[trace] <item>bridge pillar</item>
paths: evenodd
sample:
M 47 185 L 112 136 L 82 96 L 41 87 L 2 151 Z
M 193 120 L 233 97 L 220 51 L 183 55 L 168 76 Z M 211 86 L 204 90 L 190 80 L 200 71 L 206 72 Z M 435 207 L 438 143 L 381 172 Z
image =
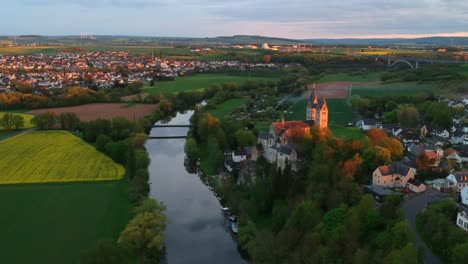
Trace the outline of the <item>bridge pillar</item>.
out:
M 419 61 L 416 61 L 415 65 L 415 69 L 418 69 L 419 65 Z

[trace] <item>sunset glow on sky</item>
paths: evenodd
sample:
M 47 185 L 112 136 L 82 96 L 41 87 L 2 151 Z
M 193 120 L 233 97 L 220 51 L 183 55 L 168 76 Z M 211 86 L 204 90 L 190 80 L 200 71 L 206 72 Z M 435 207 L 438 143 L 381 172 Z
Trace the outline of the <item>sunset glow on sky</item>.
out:
M 244 35 L 260 35 L 302 39 L 309 38 L 351 38 L 402 37 L 406 38 L 428 36 L 468 36 L 468 0 L 350 0 L 346 1 L 338 0 L 318 1 L 310 0 L 190 0 L 18 0 L 2 3 L 2 10 L 9 10 L 0 16 L 0 35 L 38 34 L 43 35 L 77 35 L 84 33 L 99 35 L 179 36 L 184 37 L 207 37 L 246 34 Z

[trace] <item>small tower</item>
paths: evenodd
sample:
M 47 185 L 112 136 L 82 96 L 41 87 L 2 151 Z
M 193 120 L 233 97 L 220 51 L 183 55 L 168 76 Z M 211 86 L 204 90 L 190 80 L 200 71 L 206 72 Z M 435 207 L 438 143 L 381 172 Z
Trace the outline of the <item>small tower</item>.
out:
M 319 108 L 320 114 L 320 120 L 316 121 L 316 123 L 317 125 L 318 123 L 320 132 L 326 132 L 328 128 L 328 107 L 326 101 L 324 97 L 322 97 L 322 104 L 320 110 Z

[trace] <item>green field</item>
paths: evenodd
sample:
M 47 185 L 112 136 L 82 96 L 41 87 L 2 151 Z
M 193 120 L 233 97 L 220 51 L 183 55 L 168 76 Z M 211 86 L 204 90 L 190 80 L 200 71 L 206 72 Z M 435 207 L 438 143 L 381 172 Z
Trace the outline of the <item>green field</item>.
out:
M 34 127 L 34 126 L 31 122 L 32 117 L 33 119 L 33 115 L 26 114 L 9 111 L 7 112 L 0 111 L 0 118 L 2 118 L 5 113 L 11 113 L 23 116 L 24 120 L 24 126 L 21 128 L 25 129 Z M 4 129 L 0 124 L 0 130 Z
M 360 75 L 344 73 L 330 74 L 325 75 L 319 79 L 320 84 L 321 83 L 326 82 L 336 82 L 340 81 L 351 82 L 379 82 L 380 80 L 380 74 L 382 73 L 375 72 L 374 73 L 370 73 L 365 75 Z
M 132 208 L 128 198 L 128 182 L 119 181 L 84 183 L 58 183 L 36 184 L 6 185 L 0 186 L 0 210 L 2 214 L 0 225 L 2 229 L 0 239 L 0 258 L 2 263 L 46 263 L 50 264 L 77 263 L 82 253 L 94 247 L 99 240 L 110 240 L 115 241 L 131 217 Z
M 367 96 L 383 96 L 387 95 L 398 96 L 406 96 L 423 95 L 432 90 L 436 88 L 429 84 L 405 83 L 390 83 L 388 84 L 354 84 L 352 87 L 352 95 Z
M 174 81 L 166 81 L 156 82 L 153 87 L 148 85 L 143 88 L 143 91 L 151 94 L 160 93 L 166 94 L 171 93 L 176 93 L 186 91 L 201 90 L 207 88 L 216 83 L 223 83 L 234 82 L 241 83 L 248 80 L 254 80 L 277 81 L 277 78 L 265 77 L 249 77 L 248 75 L 242 76 L 236 76 L 224 74 L 198 74 L 191 76 L 179 77 Z
M 13 135 L 17 133 L 18 133 L 18 131 L 12 130 L 7 130 L 9 131 L 4 130 L 0 130 L 0 140 L 2 140 L 2 139 Z
M 215 106 L 217 108 L 215 109 L 210 109 L 205 112 L 209 113 L 218 118 L 223 118 L 230 113 L 235 109 L 243 105 L 247 100 L 248 99 L 242 98 L 236 98 L 234 99 L 230 99 L 220 104 Z
M 64 131 L 33 131 L 0 142 L 0 184 L 51 182 L 92 181 L 112 180 L 122 178 L 125 171 L 123 167 L 82 140 Z
M 64 46 L 35 46 L 37 47 L 31 46 L 17 46 L 15 47 L 0 47 L 0 54 L 6 54 L 4 55 L 15 54 L 37 54 L 41 53 L 46 54 L 54 54 L 60 51 L 60 50 L 64 48 Z

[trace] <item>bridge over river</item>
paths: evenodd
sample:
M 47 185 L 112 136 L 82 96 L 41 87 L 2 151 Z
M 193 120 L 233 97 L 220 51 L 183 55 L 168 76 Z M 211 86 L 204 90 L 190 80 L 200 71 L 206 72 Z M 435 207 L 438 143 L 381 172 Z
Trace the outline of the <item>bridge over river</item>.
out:
M 411 69 L 415 69 L 419 68 L 419 64 L 421 63 L 438 64 L 468 64 L 468 61 L 454 60 L 433 59 L 431 58 L 410 58 L 394 56 L 382 56 L 362 55 L 362 57 L 373 58 L 371 59 L 386 61 L 389 69 L 395 65 L 399 63 L 406 63 Z
M 145 126 L 145 129 L 146 133 L 150 135 L 148 139 L 175 139 L 186 138 L 188 130 L 184 130 L 183 132 L 179 133 L 180 131 L 175 132 L 172 130 L 168 130 L 163 128 L 189 128 L 192 126 L 189 124 L 159 124 L 157 125 L 153 125 Z M 157 136 L 151 135 L 151 131 L 159 132 L 163 131 L 165 135 L 159 135 Z M 166 132 L 169 131 L 170 133 Z

